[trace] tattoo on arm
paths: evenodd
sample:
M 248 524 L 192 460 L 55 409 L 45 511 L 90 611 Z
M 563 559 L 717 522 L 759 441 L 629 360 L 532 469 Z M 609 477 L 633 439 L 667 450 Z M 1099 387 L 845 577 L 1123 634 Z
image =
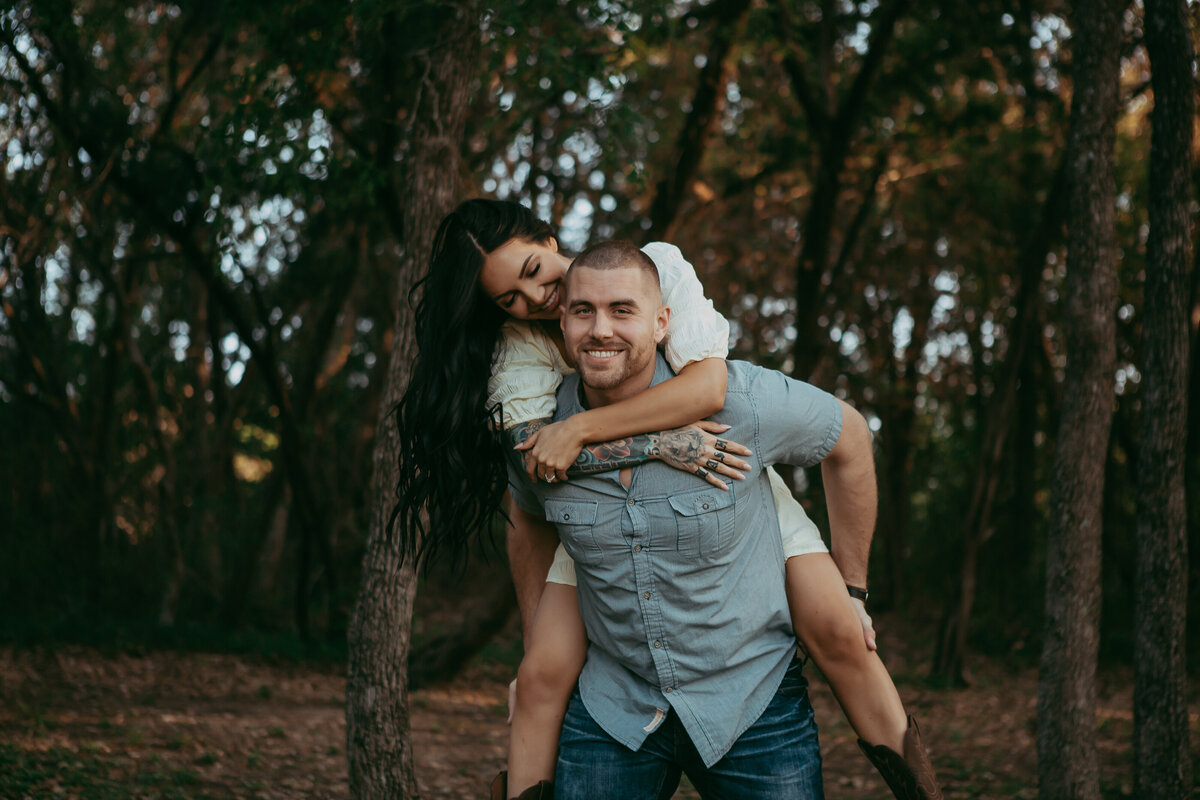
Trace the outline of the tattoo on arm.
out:
M 657 454 L 654 443 L 658 434 L 642 434 L 608 442 L 588 444 L 582 450 L 574 465 L 568 470 L 568 474 L 590 474 L 620 469 L 640 464 L 653 459 Z
M 538 430 L 550 423 L 551 418 L 547 417 L 519 424 L 508 430 L 507 434 L 510 440 L 510 444 L 515 446 L 524 442 Z
M 632 466 L 657 458 L 674 467 L 688 471 L 694 471 L 694 464 L 702 463 L 703 444 L 702 431 L 692 427 L 642 435 L 603 443 L 587 445 L 569 472 L 577 474 L 587 474 L 608 471 Z
M 588 444 L 584 447 L 574 465 L 568 470 L 569 474 L 590 474 L 622 469 L 654 459 L 657 455 L 656 444 L 659 438 L 658 434 L 644 434 L 608 442 Z M 537 431 L 551 422 L 551 418 L 546 417 L 517 425 L 507 431 L 511 446 L 515 446 L 526 441 Z
M 568 472 L 576 475 L 600 473 L 638 465 L 657 458 L 674 467 L 690 472 L 695 470 L 695 465 L 703 463 L 701 454 L 704 450 L 702 432 L 691 426 L 657 433 L 642 434 L 606 442 L 588 444 L 582 450 L 575 463 Z M 512 446 L 525 441 L 539 429 L 550 423 L 550 417 L 516 425 L 507 432 Z

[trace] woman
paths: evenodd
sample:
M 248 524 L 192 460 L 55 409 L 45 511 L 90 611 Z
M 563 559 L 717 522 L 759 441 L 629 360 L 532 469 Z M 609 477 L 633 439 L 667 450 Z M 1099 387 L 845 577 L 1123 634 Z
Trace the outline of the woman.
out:
M 720 410 L 724 399 L 728 325 L 711 307 L 691 267 L 673 246 L 656 243 L 643 248 L 658 266 L 672 321 L 663 352 L 678 375 L 628 400 L 549 425 L 558 383 L 571 368 L 563 356 L 558 322 L 561 279 L 570 265 L 551 228 L 518 203 L 478 199 L 465 202 L 440 225 L 415 322 L 419 350 L 409 387 L 397 411 L 401 438 L 399 500 L 393 516 L 406 555 L 432 557 L 443 552 L 456 562 L 463 560 L 470 535 L 486 526 L 506 488 L 506 450 L 514 443 L 524 451 L 531 479 L 566 480 L 571 469 L 606 470 L 656 457 L 725 488 L 721 477 L 738 480 L 745 448 L 717 439 L 715 427 L 677 429 Z M 831 685 L 867 754 L 899 797 L 942 797 L 913 722 L 906 716 L 893 683 L 877 655 L 862 599 L 852 599 L 819 534 L 779 479 L 771 473 L 784 543 L 789 604 L 796 633 Z M 585 657 L 586 640 L 575 599 L 572 565 L 562 552 L 556 556 L 543 591 L 540 586 L 551 553 L 544 521 L 531 520 L 514 505 L 510 513 L 510 559 L 525 621 L 540 591 L 532 624 L 526 624 L 526 655 L 519 672 L 507 785 L 500 776 L 492 796 L 540 797 L 552 781 L 559 728 L 569 694 Z M 421 511 L 426 509 L 433 536 L 424 536 Z

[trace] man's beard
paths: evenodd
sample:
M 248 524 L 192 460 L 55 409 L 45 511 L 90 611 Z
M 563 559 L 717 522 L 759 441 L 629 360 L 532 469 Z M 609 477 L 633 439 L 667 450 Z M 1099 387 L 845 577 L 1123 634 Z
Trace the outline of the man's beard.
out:
M 587 362 L 585 357 L 578 359 L 578 367 L 583 384 L 589 388 L 601 391 L 608 391 L 619 387 L 632 376 L 641 372 L 653 357 L 654 347 L 636 351 L 629 346 L 606 348 L 603 343 L 591 342 L 579 349 L 580 353 L 588 349 L 614 349 L 620 351 L 613 359 L 614 363 L 608 364 L 601 368 Z

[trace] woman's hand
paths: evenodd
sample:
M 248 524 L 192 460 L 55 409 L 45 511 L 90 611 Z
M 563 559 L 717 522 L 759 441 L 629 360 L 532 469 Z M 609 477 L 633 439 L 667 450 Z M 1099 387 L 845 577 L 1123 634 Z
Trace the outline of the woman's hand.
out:
M 523 442 L 515 447 L 524 453 L 526 470 L 532 483 L 541 480 L 549 482 L 556 480 L 567 481 L 567 470 L 576 463 L 581 451 L 586 443 L 577 431 L 577 426 L 572 423 L 574 417 L 561 421 L 545 425 L 533 433 Z
M 864 601 L 856 598 L 850 598 L 863 629 L 864 640 L 869 651 L 874 651 L 877 649 L 875 632 L 872 619 L 866 610 Z
M 694 424 L 650 435 L 653 442 L 652 454 L 665 463 L 678 469 L 695 474 L 723 490 L 729 489 L 718 476 L 722 475 L 737 480 L 745 480 L 742 471 L 749 470 L 751 465 L 737 456 L 749 456 L 753 453 L 741 444 L 718 437 L 731 426 L 704 420 Z

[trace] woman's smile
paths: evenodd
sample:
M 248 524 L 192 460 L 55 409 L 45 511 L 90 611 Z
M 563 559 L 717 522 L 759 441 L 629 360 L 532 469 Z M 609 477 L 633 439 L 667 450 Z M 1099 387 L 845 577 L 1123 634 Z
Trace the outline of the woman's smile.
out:
M 556 281 L 551 288 L 549 296 L 543 304 L 537 308 L 533 309 L 532 313 L 539 314 L 549 311 L 556 311 L 559 305 L 560 297 L 561 281 Z

